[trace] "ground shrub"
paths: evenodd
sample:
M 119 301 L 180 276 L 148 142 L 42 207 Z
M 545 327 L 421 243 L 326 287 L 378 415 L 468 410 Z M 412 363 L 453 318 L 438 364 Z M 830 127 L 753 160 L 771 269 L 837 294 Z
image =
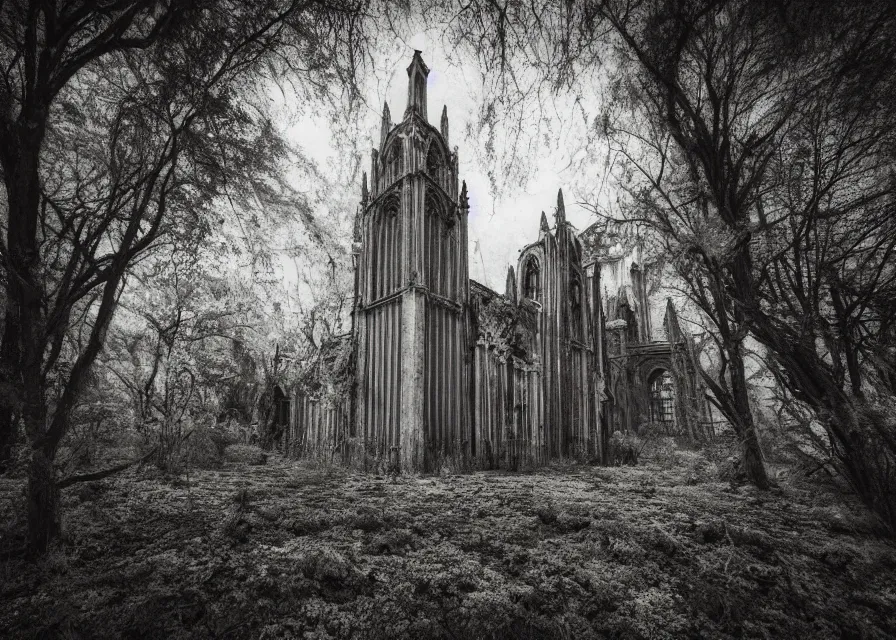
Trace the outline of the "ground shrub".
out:
M 219 467 L 223 460 L 224 450 L 226 446 L 218 434 L 208 427 L 196 427 L 189 435 L 183 444 L 180 456 L 180 464 L 199 469 L 213 469 Z
M 630 433 L 623 433 L 619 431 L 615 431 L 610 439 L 609 446 L 609 456 L 610 464 L 614 466 L 633 465 L 637 465 L 643 446 L 643 442 L 637 435 Z
M 353 529 L 359 529 L 367 533 L 377 532 L 385 527 L 386 523 L 383 514 L 372 509 L 367 508 L 359 510 L 356 514 L 349 517 L 347 524 Z
M 223 454 L 225 461 L 233 463 L 243 463 L 251 465 L 265 465 L 267 462 L 268 455 L 258 447 L 253 445 L 233 444 L 225 447 Z
M 587 528 L 591 525 L 591 518 L 569 514 L 563 514 L 558 517 L 554 523 L 554 528 L 561 533 L 574 533 Z
M 666 469 L 675 466 L 679 463 L 678 452 L 678 447 L 675 438 L 670 436 L 659 436 L 648 441 L 645 437 L 645 442 L 642 455 L 646 459 L 648 459 L 662 468 Z
M 681 543 L 673 536 L 660 528 L 655 526 L 646 530 L 641 537 L 643 542 L 648 546 L 659 551 L 663 554 L 669 557 L 675 556 L 681 549 Z
M 722 541 L 728 536 L 725 523 L 717 520 L 702 522 L 697 525 L 694 534 L 694 538 L 698 543 L 705 544 L 714 544 Z
M 400 555 L 404 553 L 406 549 L 415 547 L 416 538 L 412 532 L 406 529 L 391 529 L 375 535 L 366 547 L 366 552 L 370 555 Z
M 319 548 L 297 559 L 297 569 L 305 578 L 334 587 L 342 587 L 351 581 L 356 571 L 350 562 L 341 554 L 333 549 L 325 548 Z
M 75 485 L 73 492 L 80 502 L 92 502 L 98 500 L 100 497 L 107 489 L 106 485 L 100 482 L 88 482 Z
M 536 507 L 535 514 L 542 523 L 548 525 L 552 524 L 558 519 L 558 514 L 554 506 L 549 504 Z
M 299 537 L 311 535 L 328 529 L 331 525 L 327 519 L 310 514 L 301 514 L 296 516 L 288 518 L 282 522 L 282 527 L 294 535 Z

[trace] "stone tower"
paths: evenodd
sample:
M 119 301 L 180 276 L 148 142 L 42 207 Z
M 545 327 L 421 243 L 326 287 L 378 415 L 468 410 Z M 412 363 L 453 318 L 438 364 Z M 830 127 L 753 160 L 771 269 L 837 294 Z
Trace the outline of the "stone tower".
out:
M 555 232 L 551 232 L 547 218 L 542 211 L 538 241 L 521 250 L 517 271 L 519 275 L 519 299 L 537 302 L 539 306 L 537 337 L 537 348 L 541 362 L 543 441 L 548 457 L 591 455 L 595 452 L 597 423 L 600 404 L 596 385 L 600 370 L 598 360 L 600 333 L 595 321 L 596 296 L 592 278 L 583 264 L 582 245 L 573 227 L 567 222 L 562 191 L 559 191 L 555 213 Z
M 467 394 L 463 392 L 469 364 L 466 314 L 468 305 L 467 222 L 468 207 L 465 187 L 458 188 L 457 155 L 448 148 L 448 118 L 444 108 L 438 130 L 427 121 L 427 67 L 416 50 L 408 71 L 408 103 L 401 123 L 392 124 L 388 105 L 384 106 L 378 149 L 373 149 L 369 187 L 366 173 L 363 180 L 361 209 L 355 227 L 356 278 L 355 337 L 357 376 L 354 435 L 363 439 L 370 453 L 407 469 L 431 469 L 441 456 L 458 455 L 470 439 Z

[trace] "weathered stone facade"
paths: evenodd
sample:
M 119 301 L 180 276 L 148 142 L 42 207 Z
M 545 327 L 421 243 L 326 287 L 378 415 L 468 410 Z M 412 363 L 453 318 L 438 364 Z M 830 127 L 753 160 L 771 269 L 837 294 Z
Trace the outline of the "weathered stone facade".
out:
M 509 267 L 505 291 L 502 295 L 468 278 L 468 204 L 465 185 L 459 182 L 457 153 L 450 150 L 447 112 L 443 109 L 439 129 L 427 121 L 426 79 L 429 72 L 418 51 L 408 67 L 408 104 L 401 122 L 393 125 L 387 104 L 384 109 L 378 148 L 372 151 L 370 178 L 364 173 L 361 206 L 354 233 L 355 303 L 353 311 L 354 387 L 349 409 L 332 404 L 321 414 L 321 401 L 302 398 L 289 432 L 290 441 L 314 443 L 317 450 L 335 450 L 342 445 L 396 468 L 430 471 L 447 462 L 484 467 L 535 464 L 558 458 L 606 459 L 609 434 L 616 429 L 633 430 L 650 417 L 639 414 L 650 405 L 649 389 L 659 371 L 685 372 L 681 352 L 686 341 L 679 333 L 664 342 L 651 342 L 647 288 L 639 266 L 634 265 L 625 284 L 615 278 L 610 298 L 601 283 L 602 270 L 616 268 L 592 236 L 586 249 L 580 236 L 566 218 L 562 192 L 558 193 L 553 230 L 543 212 L 536 241 L 522 249 L 516 268 Z M 676 420 L 686 420 L 692 413 L 675 410 Z M 703 393 L 689 381 L 688 391 Z
M 653 423 L 668 435 L 683 435 L 699 441 L 712 429 L 705 388 L 699 376 L 692 337 L 681 329 L 677 313 L 670 299 L 662 297 L 660 266 L 644 260 L 642 248 L 636 240 L 621 241 L 618 230 L 605 226 L 587 228 L 580 236 L 587 248 L 588 259 L 601 275 L 601 297 L 606 330 L 605 347 L 609 364 L 609 396 L 611 400 L 609 422 L 614 430 L 636 432 L 647 423 Z

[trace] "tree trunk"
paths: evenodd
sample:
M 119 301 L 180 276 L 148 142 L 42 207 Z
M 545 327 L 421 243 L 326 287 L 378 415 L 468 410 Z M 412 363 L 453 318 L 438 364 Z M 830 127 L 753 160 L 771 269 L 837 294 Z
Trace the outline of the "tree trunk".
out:
M 11 356 L 20 376 L 21 414 L 32 455 L 29 471 L 28 503 L 29 546 L 32 553 L 42 553 L 60 532 L 58 490 L 55 484 L 53 465 L 57 442 L 47 443 L 47 409 L 45 393 L 45 381 L 42 370 L 45 347 L 44 293 L 39 275 L 40 253 L 37 237 L 40 198 L 39 159 L 46 119 L 45 111 L 36 108 L 36 119 L 20 118 L 14 138 L 15 153 L 9 153 L 4 157 L 3 167 L 8 199 L 7 251 L 8 301 L 16 326 L 5 325 L 4 334 L 4 351 L 8 345 L 13 351 Z M 18 335 L 8 337 L 7 328 Z M 6 337 L 16 338 L 7 344 Z
M 16 398 L 20 384 L 16 378 L 19 373 L 19 332 L 18 311 L 14 304 L 7 300 L 7 307 L 4 322 L 4 330 L 0 347 L 0 473 L 5 471 L 12 457 L 12 447 L 17 437 L 17 423 L 15 410 Z
M 40 448 L 32 449 L 32 457 L 29 471 L 28 492 L 28 523 L 29 545 L 30 551 L 35 554 L 41 554 L 45 552 L 52 541 L 61 535 L 61 523 L 59 505 L 59 492 L 55 480 L 52 459 Z
M 737 424 L 741 441 L 744 469 L 751 482 L 758 488 L 762 490 L 768 490 L 770 486 L 756 428 L 750 408 L 746 378 L 740 344 L 735 344 L 729 350 L 729 359 L 732 395 Z
M 742 436 L 742 449 L 744 468 L 747 475 L 755 486 L 762 490 L 768 490 L 770 486 L 760 445 L 755 427 L 751 426 Z

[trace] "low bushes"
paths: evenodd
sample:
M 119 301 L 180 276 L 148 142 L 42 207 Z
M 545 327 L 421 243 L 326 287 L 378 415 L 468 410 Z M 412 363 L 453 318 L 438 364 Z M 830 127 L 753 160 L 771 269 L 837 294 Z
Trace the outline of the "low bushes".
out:
M 267 461 L 267 454 L 256 446 L 252 445 L 237 444 L 227 445 L 223 452 L 224 460 L 228 462 L 243 463 L 253 465 L 264 465 Z
M 609 448 L 609 461 L 612 466 L 633 465 L 637 465 L 642 450 L 644 445 L 642 441 L 637 435 L 630 433 L 623 433 L 619 431 L 615 431 L 610 439 Z

